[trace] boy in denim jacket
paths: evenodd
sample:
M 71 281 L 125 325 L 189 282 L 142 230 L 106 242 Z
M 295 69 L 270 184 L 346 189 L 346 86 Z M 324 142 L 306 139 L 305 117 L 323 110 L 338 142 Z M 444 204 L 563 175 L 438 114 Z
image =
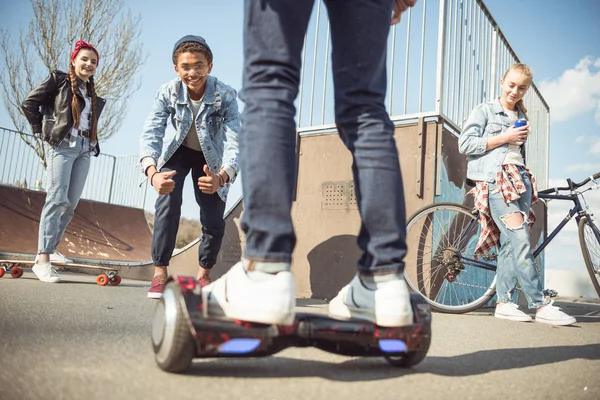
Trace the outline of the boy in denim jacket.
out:
M 196 201 L 200 208 L 200 220 L 202 227 L 202 235 L 199 247 L 199 271 L 197 277 L 203 287 L 211 282 L 209 274 L 217 259 L 225 229 L 224 213 L 228 190 L 239 172 L 238 159 L 238 134 L 240 126 L 236 91 L 210 74 L 213 64 L 212 50 L 201 36 L 186 35 L 175 43 L 172 56 L 175 70 L 178 77 L 161 86 L 154 101 L 153 108 L 146 120 L 141 138 L 140 161 L 145 175 L 159 195 L 155 207 L 155 215 L 152 245 L 152 257 L 155 271 L 148 298 L 161 298 L 169 264 L 175 245 L 181 212 L 183 184 L 186 177 L 191 170 Z M 165 131 L 169 120 L 176 131 L 174 137 L 164 143 Z

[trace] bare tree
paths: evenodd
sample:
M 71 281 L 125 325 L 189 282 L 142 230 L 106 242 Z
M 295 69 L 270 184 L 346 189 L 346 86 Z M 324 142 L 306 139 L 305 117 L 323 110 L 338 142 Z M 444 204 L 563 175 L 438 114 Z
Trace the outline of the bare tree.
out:
M 8 32 L 0 27 L 0 49 L 1 59 L 0 84 L 2 84 L 6 109 L 17 130 L 25 133 L 30 132 L 30 127 L 21 110 L 22 101 L 33 88 L 41 83 L 50 72 L 56 69 L 68 72 L 71 51 L 76 41 L 80 39 L 93 44 L 100 52 L 101 58 L 94 78 L 97 95 L 107 100 L 98 128 L 98 138 L 103 141 L 116 133 L 125 118 L 128 99 L 139 89 L 141 81 L 135 78 L 145 59 L 139 39 L 141 17 L 132 15 L 131 11 L 125 9 L 124 0 L 31 0 L 33 15 L 27 28 L 21 27 L 18 40 L 13 42 Z M 45 167 L 45 156 L 41 138 L 22 134 L 21 139 L 34 150 Z

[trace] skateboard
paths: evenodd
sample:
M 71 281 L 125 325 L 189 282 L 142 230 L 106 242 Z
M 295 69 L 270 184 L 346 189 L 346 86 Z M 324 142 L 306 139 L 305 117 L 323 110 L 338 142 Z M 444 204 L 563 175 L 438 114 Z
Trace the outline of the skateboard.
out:
M 109 284 L 115 286 L 120 284 L 121 278 L 118 274 L 118 269 L 105 266 L 71 263 L 59 263 L 53 262 L 52 265 L 56 267 L 60 267 L 64 268 L 69 267 L 93 269 L 101 270 L 106 272 L 101 274 L 96 277 L 96 283 L 100 286 L 105 286 Z M 23 274 L 23 266 L 33 266 L 36 261 L 28 260 L 8 260 L 0 259 L 0 279 L 8 272 L 13 278 L 20 278 Z
M 152 339 L 156 364 L 164 371 L 177 373 L 186 371 L 194 358 L 245 357 L 260 357 L 269 356 L 289 347 L 314 347 L 328 352 L 349 356 L 383 356 L 392 366 L 409 368 L 418 364 L 426 357 L 431 342 L 431 314 L 429 306 L 419 294 L 410 294 L 414 315 L 413 324 L 404 327 L 384 328 L 363 320 L 339 320 L 323 315 L 308 313 L 297 313 L 293 324 L 289 326 L 257 324 L 207 315 L 202 298 L 201 287 L 193 277 L 171 276 L 167 281 L 161 300 L 157 305 L 153 316 Z

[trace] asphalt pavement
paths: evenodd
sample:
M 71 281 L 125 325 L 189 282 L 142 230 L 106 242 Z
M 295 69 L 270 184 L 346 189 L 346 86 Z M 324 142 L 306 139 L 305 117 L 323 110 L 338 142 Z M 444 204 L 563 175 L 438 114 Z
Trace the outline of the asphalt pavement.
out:
M 61 399 L 144 399 L 262 399 L 442 399 L 600 399 L 600 303 L 596 300 L 568 299 L 558 303 L 567 312 L 577 317 L 579 323 L 570 327 L 554 327 L 537 323 L 520 323 L 495 319 L 490 308 L 463 315 L 433 314 L 433 340 L 427 359 L 410 370 L 392 367 L 382 358 L 351 358 L 328 353 L 312 348 L 292 348 L 267 358 L 237 359 L 197 359 L 186 374 L 167 374 L 156 367 L 151 342 L 151 320 L 156 301 L 145 298 L 149 282 L 125 280 L 118 286 L 98 287 L 93 276 L 62 272 L 64 282 L 57 284 L 40 283 L 29 270 L 21 279 L 3 277 L 0 281 L 0 400 Z M 312 299 L 298 299 L 299 310 L 324 312 L 324 302 Z

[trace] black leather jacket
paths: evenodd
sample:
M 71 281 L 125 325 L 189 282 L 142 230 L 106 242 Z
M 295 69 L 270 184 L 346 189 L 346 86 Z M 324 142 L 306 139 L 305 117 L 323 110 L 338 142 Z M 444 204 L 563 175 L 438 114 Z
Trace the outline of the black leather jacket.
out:
M 42 135 L 43 140 L 54 146 L 59 145 L 62 141 L 71 131 L 73 127 L 73 119 L 71 105 L 73 93 L 72 92 L 70 78 L 66 73 L 55 70 L 50 75 L 44 82 L 30 92 L 22 104 L 22 108 L 26 117 L 31 125 L 33 133 Z M 105 100 L 97 96 L 96 107 L 96 118 L 99 118 L 105 104 Z M 78 91 L 77 95 L 81 110 L 84 110 L 85 102 L 82 94 Z M 92 150 L 94 155 L 98 156 L 100 149 L 97 142 Z

